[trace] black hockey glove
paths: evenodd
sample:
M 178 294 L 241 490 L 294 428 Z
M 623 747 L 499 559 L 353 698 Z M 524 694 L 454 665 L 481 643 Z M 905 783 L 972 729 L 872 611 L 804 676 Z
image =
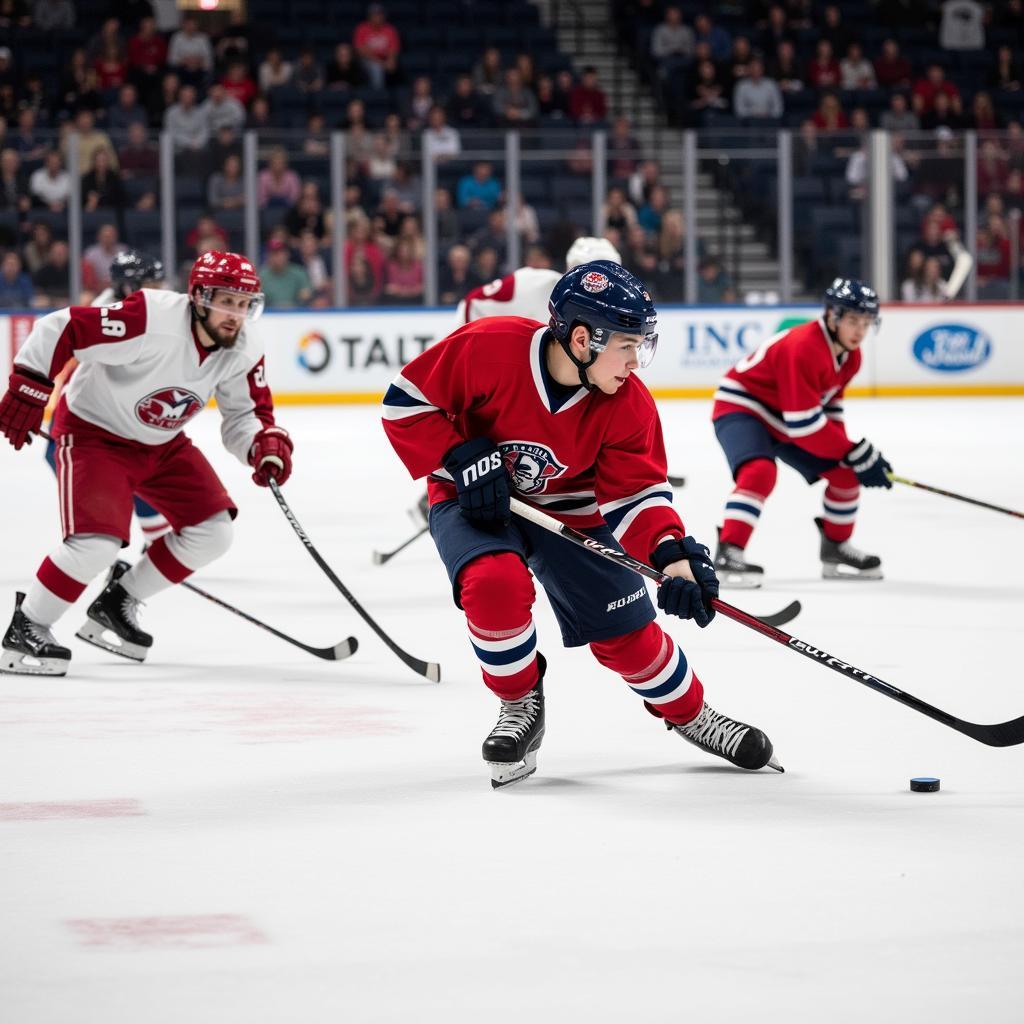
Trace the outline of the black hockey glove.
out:
M 847 452 L 841 463 L 854 471 L 860 483 L 866 487 L 884 487 L 891 490 L 892 483 L 888 475 L 892 470 L 892 466 L 867 439 L 862 439 Z
M 662 572 L 666 566 L 684 559 L 688 561 L 696 583 L 681 577 L 671 577 L 659 586 L 657 594 L 657 605 L 668 614 L 677 616 L 683 619 L 693 619 L 700 628 L 706 627 L 716 615 L 712 602 L 719 594 L 719 582 L 712 563 L 709 550 L 689 535 L 680 539 L 664 540 L 654 551 L 652 559 L 654 567 Z
M 442 460 L 444 467 L 451 475 L 456 487 L 461 514 L 476 525 L 509 524 L 511 520 L 510 497 L 510 479 L 500 451 L 489 438 L 476 438 L 452 448 Z

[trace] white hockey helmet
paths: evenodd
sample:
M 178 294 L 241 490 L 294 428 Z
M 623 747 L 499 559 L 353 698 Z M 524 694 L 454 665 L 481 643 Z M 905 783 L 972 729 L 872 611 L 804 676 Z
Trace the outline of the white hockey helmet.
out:
M 607 260 L 622 265 L 621 255 L 607 238 L 591 236 L 581 236 L 574 241 L 566 255 L 566 268 L 567 272 L 582 264 L 598 260 Z

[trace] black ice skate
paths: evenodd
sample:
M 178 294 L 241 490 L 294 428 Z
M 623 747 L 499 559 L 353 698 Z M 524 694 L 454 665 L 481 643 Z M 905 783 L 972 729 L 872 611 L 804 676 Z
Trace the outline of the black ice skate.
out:
M 781 773 L 785 770 L 774 757 L 773 745 L 764 732 L 757 728 L 732 719 L 716 711 L 705 701 L 698 715 L 691 722 L 681 725 L 665 722 L 667 728 L 677 733 L 684 739 L 707 752 L 723 758 L 738 767 L 753 771 L 767 766 Z M 663 718 L 661 712 L 654 706 L 645 702 L 648 711 L 656 717 Z
M 719 540 L 714 562 L 715 571 L 722 586 L 740 589 L 753 589 L 761 586 L 764 574 L 763 567 L 746 562 L 743 548 L 731 543 L 721 541 L 719 528 Z
M 839 542 L 830 540 L 825 536 L 823 518 L 814 518 L 821 537 L 820 555 L 822 563 L 822 577 L 828 579 L 858 579 L 875 580 L 883 578 L 880 556 L 864 554 L 847 541 Z
M 106 587 L 87 609 L 87 620 L 77 632 L 77 637 L 110 652 L 139 662 L 144 661 L 154 638 L 139 627 L 137 616 L 140 602 L 131 596 L 118 581 L 130 566 L 126 562 L 117 561 L 111 569 Z
M 491 767 L 493 788 L 501 788 L 524 779 L 536 772 L 536 759 L 545 731 L 543 680 L 546 664 L 542 656 L 538 654 L 540 674 L 536 685 L 523 697 L 514 701 L 502 701 L 498 721 L 483 744 L 482 751 L 484 760 Z
M 19 591 L 16 595 L 14 615 L 2 643 L 2 656 L 0 660 L 0 672 L 14 674 L 64 676 L 71 658 L 71 650 L 57 644 L 50 629 L 29 619 L 21 609 L 25 594 Z

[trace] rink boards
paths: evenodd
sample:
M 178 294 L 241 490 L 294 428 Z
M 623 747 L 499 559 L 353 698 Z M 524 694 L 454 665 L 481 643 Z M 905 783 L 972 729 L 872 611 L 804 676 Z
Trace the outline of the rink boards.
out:
M 341 403 L 378 401 L 401 366 L 458 326 L 452 309 L 364 309 L 268 312 L 250 328 L 261 335 L 267 355 L 268 375 L 279 403 Z M 1006 304 L 896 305 L 883 307 L 880 333 L 866 344 L 864 364 L 849 393 L 856 395 L 1024 395 L 1024 304 Z M 641 374 L 656 398 L 708 398 L 722 374 L 781 330 L 819 315 L 820 306 L 668 306 L 659 310 L 659 351 L 654 363 Z M 0 367 L 5 375 L 14 353 L 28 334 L 38 310 L 0 315 Z

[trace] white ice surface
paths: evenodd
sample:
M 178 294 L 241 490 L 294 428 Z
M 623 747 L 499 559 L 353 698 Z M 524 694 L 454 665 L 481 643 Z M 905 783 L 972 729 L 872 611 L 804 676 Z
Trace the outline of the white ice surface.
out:
M 356 595 L 407 650 L 444 665 L 439 687 L 418 678 L 385 649 L 312 563 L 273 501 L 218 444 L 218 414 L 206 411 L 191 429 L 241 506 L 234 548 L 195 582 L 306 642 L 327 645 L 353 633 L 362 646 L 347 663 L 321 663 L 182 589 L 155 597 L 143 617 L 157 639 L 146 665 L 127 663 L 72 639 L 93 588 L 56 628 L 75 653 L 67 679 L 0 678 L 0 1020 L 5 1024 L 128 1024 L 427 1021 L 744 1021 L 1020 1021 L 1024 946 L 1024 748 L 989 749 L 721 618 L 704 632 L 681 622 L 667 627 L 685 646 L 714 706 L 767 730 L 787 774 L 734 771 L 666 733 L 586 650 L 562 651 L 548 606 L 537 603 L 540 646 L 549 659 L 547 736 L 532 780 L 493 793 L 478 749 L 495 718 L 430 540 L 422 539 L 384 568 L 371 565 L 371 549 L 392 547 L 412 531 L 405 510 L 419 494 L 387 447 L 373 407 L 280 410 L 296 439 L 295 473 L 284 492 L 314 543 Z M 1024 714 L 1020 659 L 1024 522 L 907 488 L 865 492 L 855 543 L 884 557 L 884 583 L 822 582 L 813 522 L 821 498 L 785 467 L 749 553 L 769 574 L 764 590 L 722 595 L 747 610 L 769 612 L 799 597 L 805 610 L 787 630 L 958 716 L 981 723 Z M 851 401 L 851 428 L 876 440 L 901 474 L 1006 505 L 1024 508 L 1024 400 Z M 0 556 L 4 611 L 59 536 L 54 486 L 38 447 L 19 453 L 0 445 L 4 501 Z M 663 405 L 671 470 L 688 478 L 677 498 L 691 532 L 710 543 L 729 480 L 702 402 Z M 940 775 L 940 794 L 908 793 L 910 776 Z

